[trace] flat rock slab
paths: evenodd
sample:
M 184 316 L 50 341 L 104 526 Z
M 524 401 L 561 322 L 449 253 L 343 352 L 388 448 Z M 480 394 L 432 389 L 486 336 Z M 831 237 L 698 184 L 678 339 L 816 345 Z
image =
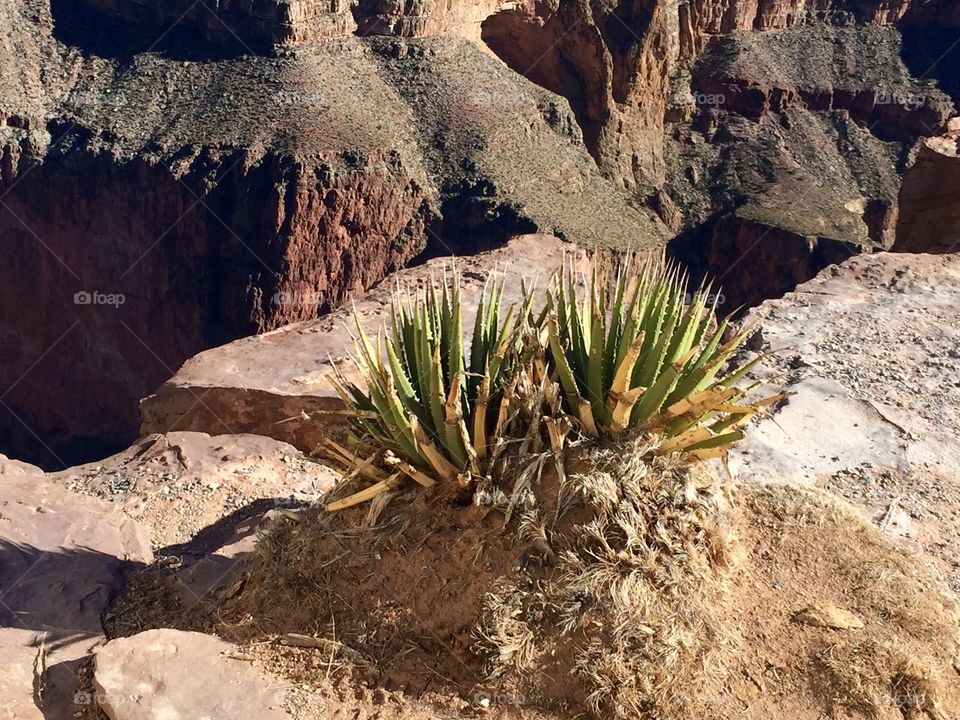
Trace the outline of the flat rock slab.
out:
M 784 377 L 796 395 L 776 409 L 772 416 L 748 428 L 746 441 L 732 452 L 728 466 L 738 479 L 783 479 L 820 485 L 851 500 L 888 533 L 942 559 L 944 574 L 956 590 L 960 585 L 960 457 L 960 277 L 960 255 L 918 255 L 883 253 L 860 256 L 827 270 L 779 300 L 767 301 L 750 313 L 746 321 L 758 323 L 764 350 L 776 351 L 757 372 L 760 378 Z
M 236 525 L 276 507 L 316 501 L 340 479 L 336 472 L 307 458 L 293 446 L 267 437 L 251 435 L 210 435 L 194 432 L 172 432 L 165 435 L 154 435 L 141 439 L 130 448 L 107 459 L 54 474 L 50 477 L 72 490 L 85 495 L 109 500 L 129 515 L 149 528 L 154 548 L 180 557 L 204 555 L 232 538 Z
M 266 334 L 247 338 L 202 353 L 188 360 L 171 380 L 140 403 L 142 434 L 187 430 L 215 433 L 228 426 L 232 432 L 254 433 L 282 440 L 308 452 L 316 448 L 320 438 L 316 426 L 301 419 L 301 412 L 338 409 L 343 405 L 327 379 L 336 367 L 349 370 L 348 354 L 352 352 L 353 310 L 349 306 L 317 320 L 294 324 Z M 520 299 L 521 279 L 546 281 L 562 264 L 565 257 L 582 258 L 582 250 L 551 235 L 526 235 L 513 238 L 506 246 L 492 251 L 455 259 L 456 266 L 463 271 L 462 293 L 465 317 L 472 317 L 488 278 L 505 279 L 504 307 Z M 419 266 L 404 269 L 353 302 L 357 312 L 368 329 L 374 334 L 388 318 L 391 296 L 397 284 L 414 289 L 424 287 L 453 265 L 451 258 L 438 258 Z
M 230 720 L 244 718 L 260 720 L 285 720 L 290 717 L 281 707 L 283 692 L 280 683 L 272 682 L 252 668 L 249 662 L 232 658 L 233 646 L 211 635 L 167 629 L 158 629 L 111 641 L 97 651 L 95 658 L 94 685 L 100 707 L 111 720 Z
M 121 512 L 118 508 L 101 500 L 77 495 L 55 484 L 37 468 L 0 459 L 0 699 L 0 718 L 71 718 L 77 668 L 84 657 L 104 639 L 100 616 L 121 588 L 126 571 L 153 561 L 147 530 Z

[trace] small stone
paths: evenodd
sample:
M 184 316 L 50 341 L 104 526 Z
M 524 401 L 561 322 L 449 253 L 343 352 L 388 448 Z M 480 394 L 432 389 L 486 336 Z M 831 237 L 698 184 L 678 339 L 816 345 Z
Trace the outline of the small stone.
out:
M 862 620 L 850 611 L 830 604 L 812 605 L 797 612 L 793 617 L 794 622 L 817 627 L 823 627 L 840 630 L 864 629 L 864 624 Z

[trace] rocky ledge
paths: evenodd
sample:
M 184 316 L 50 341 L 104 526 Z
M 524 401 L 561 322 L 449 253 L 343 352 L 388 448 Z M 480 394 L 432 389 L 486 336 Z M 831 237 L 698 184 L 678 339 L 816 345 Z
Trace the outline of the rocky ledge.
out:
M 731 455 L 729 466 L 737 477 L 753 481 L 779 478 L 822 485 L 846 496 L 889 530 L 901 534 L 940 560 L 944 574 L 956 580 L 960 557 L 960 443 L 954 431 L 960 421 L 960 257 L 883 253 L 856 257 L 833 267 L 780 300 L 764 302 L 744 319 L 760 330 L 753 346 L 773 352 L 758 372 L 759 378 L 786 376 L 794 395 L 768 418 L 751 427 L 745 444 Z M 317 426 L 299 419 L 300 411 L 330 410 L 341 406 L 327 379 L 335 366 L 349 368 L 351 310 L 343 310 L 326 319 L 298 324 L 261 336 L 245 339 L 198 355 L 141 405 L 143 433 L 181 429 L 212 432 L 226 424 L 238 431 L 268 435 L 310 452 L 320 439 Z M 554 238 L 538 236 L 517 238 L 506 248 L 458 261 L 467 276 L 465 292 L 468 304 L 492 272 L 507 272 L 514 290 L 519 276 L 548 275 L 560 264 L 565 247 Z M 357 300 L 356 311 L 372 332 L 384 321 L 392 282 Z M 440 271 L 442 260 L 398 274 L 397 282 L 415 287 Z
M 955 430 L 960 424 L 960 257 L 887 253 L 857 257 L 828 270 L 780 300 L 766 302 L 750 313 L 746 321 L 760 328 L 756 346 L 772 352 L 759 376 L 785 376 L 796 395 L 748 432 L 747 441 L 731 455 L 730 468 L 738 478 L 753 481 L 781 478 L 820 485 L 848 498 L 884 528 L 937 558 L 944 577 L 960 590 L 960 437 Z
M 223 663 L 224 695 L 205 694 L 212 707 L 230 707 L 229 692 L 250 690 L 250 697 L 235 694 L 235 700 L 276 704 L 272 697 L 251 689 L 241 662 L 218 659 L 225 646 L 205 637 L 142 637 L 143 645 L 125 641 L 104 646 L 108 610 L 131 573 L 153 564 L 155 551 L 162 572 L 174 572 L 182 607 L 188 609 L 202 602 L 210 592 L 231 581 L 240 561 L 252 550 L 258 532 L 276 514 L 323 496 L 339 476 L 306 458 L 289 445 L 261 436 L 172 433 L 144 438 L 127 451 L 96 464 L 47 475 L 35 467 L 0 456 L 0 694 L 3 698 L 2 718 L 13 720 L 57 720 L 88 716 L 99 704 L 111 719 L 156 716 L 143 713 L 143 703 L 159 689 L 125 688 L 142 694 L 118 696 L 117 683 L 130 647 L 158 668 L 175 659 L 181 669 L 193 673 L 197 667 L 181 664 L 184 657 L 199 652 L 202 665 Z M 90 684 L 89 670 L 96 652 L 97 685 Z M 136 626 L 113 629 L 136 633 Z M 211 711 L 209 717 L 235 716 Z M 284 717 L 263 712 L 256 717 Z

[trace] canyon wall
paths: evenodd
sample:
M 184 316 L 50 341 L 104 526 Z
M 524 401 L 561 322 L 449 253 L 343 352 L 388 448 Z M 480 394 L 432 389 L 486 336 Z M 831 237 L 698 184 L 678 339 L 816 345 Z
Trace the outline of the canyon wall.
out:
M 896 242 L 892 249 L 899 252 L 918 253 L 948 253 L 960 251 L 960 155 L 957 150 L 960 145 L 960 117 L 950 123 L 948 130 L 944 135 L 924 140 L 919 149 L 914 164 L 905 175 L 899 198 L 900 208 Z
M 181 29 L 189 29 L 208 40 L 229 45 L 247 46 L 256 50 L 267 50 L 275 46 L 297 45 L 329 37 L 342 37 L 355 31 L 357 26 L 352 14 L 350 0 L 219 0 L 213 3 L 190 0 L 79 0 L 88 10 L 131 23 L 154 28 L 163 33 L 176 25 Z
M 141 36 L 129 47 L 121 24 L 111 24 L 113 45 L 103 44 L 102 17 L 47 8 L 42 0 L 25 0 L 0 8 L 0 61 L 0 237 L 8 267 L 0 287 L 0 306 L 17 310 L 0 317 L 0 447 L 53 468 L 121 447 L 137 434 L 137 401 L 174 373 L 185 359 L 208 347 L 323 314 L 419 256 L 500 243 L 514 233 L 545 230 L 624 246 L 639 237 L 658 245 L 666 236 L 658 220 L 604 180 L 584 148 L 577 124 L 561 99 L 517 76 L 470 41 L 453 37 L 419 40 L 336 38 L 276 57 L 250 54 L 197 57 L 198 40 L 147 53 Z
M 416 177 L 389 155 L 367 158 L 364 167 L 346 167 L 342 158 L 309 169 L 288 156 L 185 147 L 172 171 L 172 159 L 133 158 L 125 162 L 63 141 L 40 165 L 25 167 L 0 179 L 0 221 L 7 275 L 0 287 L 0 305 L 17 309 L 0 328 L 5 404 L 24 423 L 8 424 L 6 443 L 66 461 L 77 446 L 94 438 L 108 446 L 126 443 L 136 418 L 136 400 L 149 392 L 199 349 L 313 316 L 339 304 L 352 292 L 370 286 L 424 250 L 425 227 L 433 211 L 422 176 Z M 31 435 L 43 428 L 42 443 Z M 58 382 L 36 382 L 45 376 Z
M 401 37 L 418 37 L 452 32 L 474 39 L 479 39 L 481 22 L 500 9 L 513 3 L 506 0 L 416 0 L 412 2 L 400 0 L 223 0 L 213 3 L 190 0 L 79 0 L 88 10 L 129 23 L 166 31 L 174 26 L 194 32 L 207 40 L 243 51 L 263 51 L 300 46 L 323 39 L 353 35 L 389 35 Z

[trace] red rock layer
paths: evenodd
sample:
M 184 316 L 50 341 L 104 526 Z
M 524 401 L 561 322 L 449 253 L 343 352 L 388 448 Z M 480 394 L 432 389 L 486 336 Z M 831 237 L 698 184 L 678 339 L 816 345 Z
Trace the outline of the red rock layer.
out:
M 0 237 L 4 238 L 5 275 L 0 287 L 0 307 L 16 308 L 18 320 L 0 325 L 0 354 L 5 404 L 22 422 L 7 422 L 6 446 L 35 449 L 28 455 L 57 466 L 56 456 L 69 456 L 68 439 L 96 438 L 102 442 L 125 442 L 136 424 L 136 402 L 172 374 L 183 361 L 201 348 L 310 317 L 341 302 L 349 292 L 372 285 L 420 252 L 426 218 L 421 187 L 387 158 L 373 158 L 365 169 L 314 171 L 286 156 L 219 155 L 200 150 L 191 167 L 205 169 L 202 179 L 177 178 L 164 166 L 140 158 L 119 164 L 109 155 L 71 152 L 13 176 L 14 157 L 4 157 L 0 194 L 12 188 L 0 209 Z M 28 428 L 45 428 L 43 448 Z M 39 385 L 36 377 L 61 378 L 57 383 Z M 95 391 L 109 377 L 109 393 Z M 73 358 L 64 378 L 65 358 Z M 27 373 L 29 382 L 15 382 Z

